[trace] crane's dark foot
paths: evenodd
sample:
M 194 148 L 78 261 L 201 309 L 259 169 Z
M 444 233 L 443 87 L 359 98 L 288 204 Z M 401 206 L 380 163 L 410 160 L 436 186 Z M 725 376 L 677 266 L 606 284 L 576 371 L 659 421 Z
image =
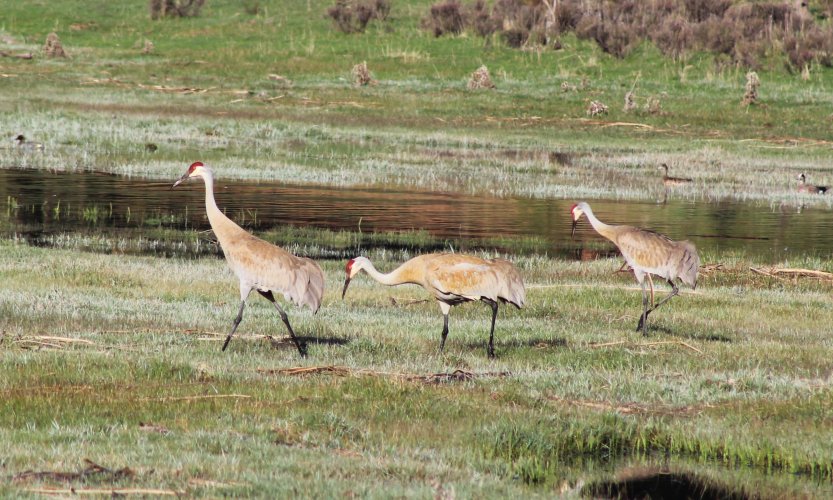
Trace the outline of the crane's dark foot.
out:
M 222 347 L 221 351 L 224 352 L 229 344 L 232 337 L 230 334 L 226 339 Z
M 487 350 L 487 354 L 488 358 L 493 359 L 497 358 L 496 357 L 495 353 L 494 348 L 488 348 Z
M 645 323 L 647 319 L 647 314 L 644 316 L 640 316 L 640 318 L 637 326 L 635 331 L 638 332 L 642 330 L 644 335 L 647 336 L 647 328 L 645 324 Z
M 297 346 L 299 353 L 302 358 L 306 358 L 308 353 L 307 344 L 306 342 L 299 342 Z

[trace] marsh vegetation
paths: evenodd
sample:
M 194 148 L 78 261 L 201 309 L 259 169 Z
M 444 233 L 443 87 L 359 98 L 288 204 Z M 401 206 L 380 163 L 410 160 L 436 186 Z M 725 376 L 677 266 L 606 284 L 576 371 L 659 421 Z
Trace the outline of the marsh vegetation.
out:
M 16 496 L 87 490 L 206 496 L 364 496 L 475 497 L 608 495 L 673 478 L 706 496 L 765 497 L 826 496 L 833 476 L 831 337 L 833 318 L 829 224 L 832 197 L 797 192 L 799 172 L 818 184 L 833 184 L 829 136 L 831 70 L 813 62 L 792 73 L 780 57 L 759 57 L 756 103 L 742 106 L 748 67 L 696 50 L 672 59 L 648 40 L 634 45 L 619 59 L 572 32 L 559 37 L 560 47 L 520 50 L 469 35 L 435 37 L 419 26 L 432 2 L 393 3 L 384 22 L 369 22 L 362 32 L 342 34 L 325 14 L 332 2 L 205 2 L 198 16 L 150 18 L 146 3 L 63 1 L 42 5 L 4 2 L 0 52 L 36 54 L 34 58 L 0 57 L 0 109 L 9 147 L 0 149 L 0 352 L 0 495 Z M 199 188 L 166 191 L 191 161 L 204 160 L 229 187 L 227 214 L 258 235 L 322 262 L 328 286 L 319 314 L 290 307 L 293 326 L 309 342 L 310 358 L 300 361 L 268 302 L 254 300 L 227 353 L 218 352 L 236 311 L 237 285 L 206 229 Z M 496 331 L 496 361 L 483 356 L 489 321 L 480 303 L 455 308 L 444 355 L 436 353 L 442 322 L 437 306 L 417 288 L 386 289 L 358 277 L 343 302 L 344 258 L 363 252 L 385 271 L 416 254 L 440 249 L 510 258 L 521 269 L 528 288 L 526 309 L 502 309 Z M 630 223 L 697 240 L 704 264 L 699 285 L 653 316 L 649 338 L 634 332 L 641 292 L 609 245 L 584 232 L 575 243 L 562 242 L 570 202 L 588 198 L 613 222 Z M 45 36 L 55 30 L 70 57 L 50 59 L 37 55 Z M 663 163 L 693 182 L 666 192 L 658 167 Z M 496 88 L 468 91 L 468 77 L 485 64 Z M 365 60 L 376 83 L 357 87 L 349 70 Z M 13 148 L 10 139 L 21 133 L 44 145 L 42 152 Z M 608 104 L 607 115 L 586 116 L 591 100 Z M 276 197 L 294 199 L 294 212 L 282 211 Z M 733 240 L 724 236 L 760 237 L 767 226 L 771 240 Z M 445 207 L 464 221 L 434 217 Z M 818 271 L 816 275 L 778 272 L 784 268 Z M 629 91 L 636 107 L 620 106 Z

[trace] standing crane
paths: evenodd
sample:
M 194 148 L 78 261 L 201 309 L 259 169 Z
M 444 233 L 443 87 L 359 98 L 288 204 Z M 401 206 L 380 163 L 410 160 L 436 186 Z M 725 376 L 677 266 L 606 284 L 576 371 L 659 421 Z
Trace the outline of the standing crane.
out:
M 668 176 L 669 168 L 666 163 L 662 163 L 659 169 L 664 170 L 664 174 L 662 178 L 663 183 L 665 187 L 669 187 L 681 185 L 693 182 L 693 179 L 689 178 L 678 177 Z
M 346 278 L 342 295 L 344 299 L 350 280 L 363 270 L 379 283 L 390 286 L 405 284 L 418 284 L 431 293 L 438 302 L 444 318 L 444 324 L 441 336 L 440 351 L 442 351 L 448 334 L 448 316 L 451 306 L 471 301 L 479 300 L 489 305 L 492 310 L 491 327 L 487 353 L 490 358 L 495 358 L 493 339 L 495 324 L 499 303 L 510 303 L 519 309 L 525 304 L 525 288 L 520 274 L 510 261 L 502 259 L 487 260 L 472 256 L 446 253 L 421 255 L 408 260 L 392 272 L 385 274 L 377 271 L 369 259 L 362 257 L 357 257 L 348 261 L 346 265 Z
M 647 337 L 647 316 L 680 292 L 674 280 L 678 280 L 695 289 L 700 262 L 695 246 L 689 241 L 676 242 L 664 235 L 652 231 L 625 225 L 609 225 L 597 220 L 587 202 L 581 202 L 571 207 L 572 223 L 572 235 L 574 235 L 577 224 L 582 215 L 586 215 L 593 228 L 601 235 L 615 244 L 633 270 L 635 276 L 642 289 L 643 301 L 643 311 L 635 331 L 641 330 Z M 645 282 L 645 276 L 655 275 L 666 280 L 673 289 L 668 296 L 649 308 Z
M 826 186 L 819 186 L 805 183 L 806 177 L 804 173 L 800 173 L 797 177 L 799 181 L 798 190 L 799 193 L 822 194 L 826 193 L 829 188 Z
M 225 351 L 242 318 L 247 297 L 253 289 L 272 303 L 277 310 L 301 356 L 305 358 L 307 350 L 306 343 L 300 341 L 293 331 L 287 316 L 274 297 L 273 293 L 281 294 L 288 301 L 300 306 L 306 305 L 315 313 L 320 307 L 324 290 L 324 275 L 319 265 L 310 259 L 296 256 L 279 247 L 252 235 L 233 222 L 218 209 L 214 196 L 212 171 L 200 161 L 190 165 L 186 173 L 174 183 L 171 189 L 190 179 L 199 178 L 204 179 L 206 211 L 211 227 L 217 238 L 230 268 L 238 278 L 241 300 L 237 316 L 222 348 Z

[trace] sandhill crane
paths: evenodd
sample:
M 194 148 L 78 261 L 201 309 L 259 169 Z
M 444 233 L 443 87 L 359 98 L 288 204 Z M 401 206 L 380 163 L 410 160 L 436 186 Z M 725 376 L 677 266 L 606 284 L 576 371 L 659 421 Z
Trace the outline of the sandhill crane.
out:
M 643 296 L 643 311 L 636 329 L 643 331 L 643 335 L 647 335 L 647 318 L 650 313 L 679 293 L 675 280 L 679 279 L 685 284 L 695 289 L 700 262 L 695 246 L 689 241 L 674 241 L 664 235 L 651 231 L 624 225 L 609 225 L 601 222 L 594 215 L 589 205 L 585 201 L 571 206 L 572 224 L 572 235 L 574 235 L 577 224 L 582 215 L 586 215 L 592 226 L 599 234 L 611 241 L 618 247 L 626 261 L 631 267 L 637 280 L 641 287 Z M 673 289 L 671 293 L 649 309 L 645 281 L 645 276 L 655 275 L 665 279 Z
M 365 272 L 378 282 L 390 286 L 402 284 L 418 284 L 431 293 L 438 302 L 444 318 L 444 324 L 441 336 L 440 351 L 442 351 L 448 334 L 448 316 L 451 306 L 478 299 L 492 307 L 491 329 L 487 353 L 490 358 L 495 356 L 493 343 L 495 323 L 499 302 L 510 303 L 520 309 L 525 303 L 525 288 L 519 272 L 509 261 L 502 259 L 487 260 L 472 256 L 457 254 L 427 254 L 410 259 L 391 272 L 386 274 L 377 271 L 369 259 L 357 256 L 346 263 L 346 278 L 342 295 L 343 299 L 351 279 L 361 271 Z
M 20 150 L 27 151 L 43 150 L 43 144 L 36 142 L 27 140 L 23 134 L 16 136 L 14 140 L 16 147 Z
M 800 173 L 797 177 L 799 181 L 798 192 L 800 193 L 823 194 L 828 190 L 828 186 L 818 186 L 805 183 L 806 177 L 804 173 Z
M 307 305 L 315 313 L 320 307 L 324 290 L 324 275 L 320 267 L 310 259 L 296 256 L 277 246 L 256 237 L 246 231 L 232 221 L 219 210 L 214 199 L 212 171 L 200 161 L 190 165 L 186 173 L 174 183 L 171 189 L 189 179 L 200 178 L 204 179 L 206 211 L 211 226 L 220 244 L 229 266 L 239 279 L 240 294 L 241 300 L 237 316 L 222 348 L 224 352 L 242 319 L 245 302 L 251 291 L 255 290 L 272 303 L 278 312 L 301 356 L 306 356 L 306 345 L 297 338 L 284 311 L 274 297 L 273 292 L 283 295 L 286 300 L 298 305 Z
M 693 182 L 693 179 L 689 178 L 675 177 L 668 175 L 669 168 L 666 163 L 662 163 L 659 169 L 664 170 L 664 174 L 662 178 L 664 186 L 669 187 L 681 185 Z

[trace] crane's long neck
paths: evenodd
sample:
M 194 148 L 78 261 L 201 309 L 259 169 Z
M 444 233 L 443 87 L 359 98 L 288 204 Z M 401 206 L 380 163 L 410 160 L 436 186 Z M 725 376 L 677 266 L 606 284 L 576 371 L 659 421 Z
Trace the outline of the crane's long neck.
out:
M 207 217 L 216 235 L 222 240 L 225 232 L 222 230 L 232 227 L 239 227 L 224 214 L 220 210 L 217 206 L 214 195 L 214 185 L 213 176 L 208 168 L 202 176 L 205 184 L 205 201 Z
M 597 218 L 589 207 L 586 204 L 582 209 L 591 225 L 600 235 L 612 241 L 614 240 L 616 226 L 609 225 L 602 222 Z
M 408 283 L 420 284 L 420 281 L 415 280 L 417 277 L 404 264 L 389 273 L 380 273 L 369 260 L 367 263 L 363 268 L 374 280 L 385 285 L 391 286 Z

